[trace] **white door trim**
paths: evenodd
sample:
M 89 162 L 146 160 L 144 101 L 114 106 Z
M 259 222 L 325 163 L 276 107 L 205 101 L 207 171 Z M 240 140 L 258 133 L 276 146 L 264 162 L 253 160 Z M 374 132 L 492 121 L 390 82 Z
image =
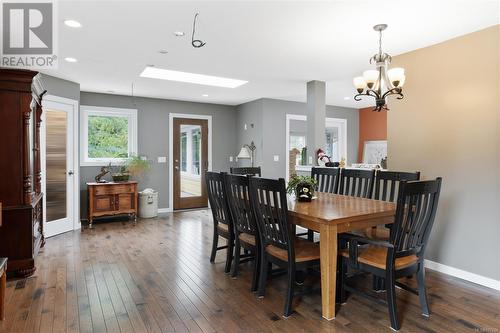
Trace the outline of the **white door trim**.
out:
M 50 234 L 46 234 L 45 237 L 50 237 L 56 234 L 72 230 L 77 230 L 81 228 L 80 213 L 80 195 L 79 170 L 79 101 L 52 95 L 45 95 L 42 101 L 42 109 L 48 108 L 68 110 L 73 126 L 67 131 L 71 131 L 73 135 L 73 147 L 68 147 L 72 149 L 73 157 L 73 190 L 72 201 L 73 205 L 72 209 L 72 213 L 69 217 L 72 221 L 72 229 L 68 230 L 65 228 L 59 229 L 57 226 Z M 46 142 L 45 112 L 42 112 L 42 123 L 40 136 L 42 183 L 42 192 L 46 193 L 46 158 L 45 154 Z M 46 201 L 44 197 L 43 203 L 44 207 L 43 212 L 43 217 L 44 225 L 47 226 L 46 221 Z M 45 233 L 48 231 L 44 228 Z
M 210 115 L 183 114 L 178 113 L 169 113 L 169 151 L 168 155 L 169 177 L 169 206 L 168 211 L 173 211 L 173 182 L 174 184 L 173 175 L 173 122 L 174 118 L 180 118 L 197 119 L 208 120 L 208 170 L 211 171 L 212 169 L 212 116 Z

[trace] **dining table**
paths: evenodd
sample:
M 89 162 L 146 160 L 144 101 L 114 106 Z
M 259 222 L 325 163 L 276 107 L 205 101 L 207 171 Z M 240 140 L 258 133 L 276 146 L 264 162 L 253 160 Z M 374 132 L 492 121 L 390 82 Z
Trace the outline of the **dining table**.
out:
M 337 266 L 338 244 L 337 240 L 338 234 L 359 230 L 364 230 L 378 225 L 393 223 L 396 210 L 396 203 L 327 193 L 317 193 L 311 202 L 298 202 L 294 196 L 288 196 L 288 207 L 290 222 L 294 225 L 306 228 L 319 233 L 320 241 L 321 296 L 322 300 L 322 317 L 328 320 L 335 319 Z

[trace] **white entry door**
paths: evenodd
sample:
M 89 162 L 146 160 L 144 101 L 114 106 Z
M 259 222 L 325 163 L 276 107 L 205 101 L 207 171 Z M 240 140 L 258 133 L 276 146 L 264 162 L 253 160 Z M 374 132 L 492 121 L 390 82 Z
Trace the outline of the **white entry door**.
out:
M 77 102 L 53 96 L 47 96 L 43 101 L 42 127 L 41 131 L 42 169 L 42 190 L 44 194 L 44 229 L 45 237 L 49 237 L 79 228 L 78 205 L 76 198 L 78 198 L 78 172 L 77 154 L 78 150 L 75 145 L 75 122 L 78 118 L 77 114 L 78 106 Z

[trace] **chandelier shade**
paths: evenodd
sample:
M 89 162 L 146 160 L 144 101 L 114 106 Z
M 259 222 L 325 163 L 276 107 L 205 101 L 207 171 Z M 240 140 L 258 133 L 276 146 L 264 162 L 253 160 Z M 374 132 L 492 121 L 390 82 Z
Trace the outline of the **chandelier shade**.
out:
M 365 70 L 360 77 L 353 77 L 353 84 L 356 89 L 357 93 L 354 97 L 354 100 L 359 101 L 365 96 L 369 96 L 375 99 L 375 106 L 374 111 L 388 110 L 386 100 L 388 96 L 396 95 L 398 99 L 403 99 L 402 88 L 405 82 L 406 77 L 404 68 L 397 67 L 388 69 L 392 59 L 390 55 L 382 52 L 382 31 L 387 28 L 387 24 L 379 24 L 373 27 L 375 31 L 379 31 L 379 52 L 370 59 L 370 63 L 375 65 L 375 69 Z

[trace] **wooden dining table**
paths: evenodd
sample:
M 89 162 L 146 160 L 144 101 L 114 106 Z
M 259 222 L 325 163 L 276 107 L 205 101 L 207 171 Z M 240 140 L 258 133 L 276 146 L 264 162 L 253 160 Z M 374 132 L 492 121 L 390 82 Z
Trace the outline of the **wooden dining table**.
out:
M 396 207 L 395 203 L 369 199 L 325 193 L 316 193 L 316 198 L 309 202 L 297 202 L 294 197 L 288 197 L 288 207 L 290 220 L 292 224 L 313 230 L 320 233 L 320 259 L 321 279 L 322 317 L 330 321 L 335 318 L 336 291 L 337 253 L 338 246 L 337 241 L 337 234 L 357 230 L 361 230 L 381 224 L 393 223 Z

